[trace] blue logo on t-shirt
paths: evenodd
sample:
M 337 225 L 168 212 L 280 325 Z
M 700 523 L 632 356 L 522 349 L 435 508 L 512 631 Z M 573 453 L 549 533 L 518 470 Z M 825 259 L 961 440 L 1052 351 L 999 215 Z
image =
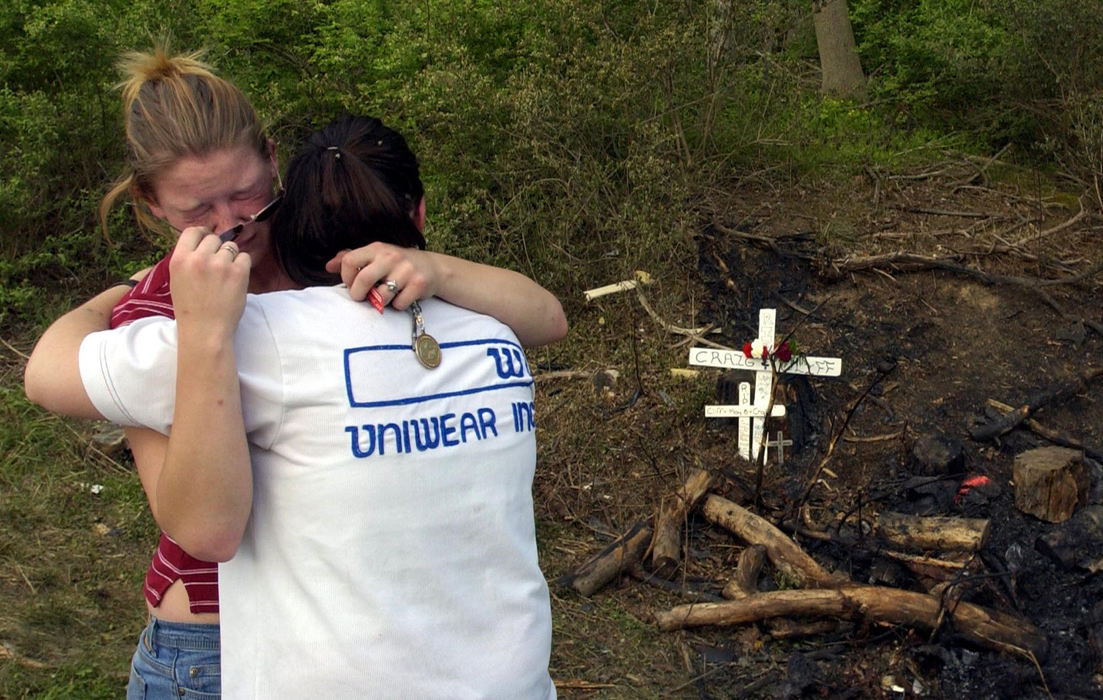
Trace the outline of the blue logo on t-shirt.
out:
M 485 372 L 463 373 L 462 376 L 472 378 L 472 383 L 466 386 L 444 387 L 426 394 L 411 393 L 408 386 L 391 387 L 380 385 L 380 367 L 403 367 L 402 363 L 417 364 L 410 345 L 380 345 L 346 349 L 344 360 L 345 379 L 350 407 L 369 408 L 415 404 L 455 396 L 460 396 L 523 386 L 531 386 L 533 382 L 522 348 L 515 343 L 499 339 L 484 339 L 441 343 L 442 363 L 487 363 Z M 461 373 L 450 373 L 448 377 L 460 377 Z M 439 369 L 424 372 L 439 372 Z
M 409 345 L 381 345 L 346 349 L 344 356 L 344 369 L 349 407 L 355 409 L 368 409 L 363 415 L 355 411 L 355 424 L 344 426 L 352 455 L 359 459 L 376 456 L 406 454 L 449 448 L 506 435 L 530 434 L 534 430 L 532 392 L 533 381 L 522 347 L 500 338 L 441 343 L 442 366 L 432 370 L 419 366 Z M 482 400 L 448 401 L 436 408 L 431 403 L 470 395 L 485 395 Z M 380 370 L 388 367 L 396 368 L 392 375 Z M 509 395 L 489 394 L 510 389 Z

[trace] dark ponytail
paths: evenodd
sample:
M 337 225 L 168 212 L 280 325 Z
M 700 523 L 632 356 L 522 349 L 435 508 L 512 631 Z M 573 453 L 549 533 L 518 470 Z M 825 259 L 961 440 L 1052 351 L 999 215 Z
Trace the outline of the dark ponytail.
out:
M 425 248 L 425 238 L 413 221 L 424 194 L 416 158 L 401 135 L 375 118 L 344 116 L 314 133 L 290 163 L 285 181 L 287 193 L 272 222 L 272 241 L 281 265 L 294 282 L 303 286 L 338 283 L 340 276 L 325 272 L 325 263 L 341 250 L 355 248 L 379 241 L 403 247 Z

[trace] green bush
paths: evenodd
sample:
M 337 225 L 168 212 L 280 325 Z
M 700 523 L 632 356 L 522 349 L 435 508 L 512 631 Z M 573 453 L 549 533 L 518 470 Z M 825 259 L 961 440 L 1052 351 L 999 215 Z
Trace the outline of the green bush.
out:
M 18 314 L 41 282 L 105 277 L 120 267 L 119 251 L 93 243 L 94 208 L 106 183 L 118 169 L 122 148 L 113 63 L 122 49 L 149 47 L 153 39 L 171 33 L 177 49 L 208 47 L 208 59 L 252 97 L 287 155 L 312 128 L 343 111 L 377 114 L 408 135 L 421 160 L 429 193 L 431 245 L 443 250 L 520 269 L 559 291 L 594 280 L 618 278 L 649 261 L 688 261 L 699 208 L 713 189 L 751 170 L 802 172 L 892 159 L 923 144 L 972 144 L 989 151 L 1013 141 L 1086 177 L 1098 173 L 1101 12 L 1075 0 L 1014 1 L 850 0 L 852 18 L 874 99 L 867 106 L 822 99 L 816 94 L 815 46 L 807 4 L 784 0 L 663 4 L 532 0 L 504 5 L 478 0 L 433 0 L 405 5 L 367 0 L 303 3 L 292 0 L 202 0 L 197 4 L 80 0 L 14 0 L 0 9 L 0 159 L 17 164 L 0 177 L 0 225 L 4 230 L 4 295 Z M 157 252 L 138 243 L 127 216 L 114 218 L 124 254 Z M 81 271 L 66 268 L 61 251 L 86 250 Z M 72 238 L 69 244 L 42 243 L 56 237 Z M 1074 41 L 1049 43 L 1052 36 L 1070 36 Z

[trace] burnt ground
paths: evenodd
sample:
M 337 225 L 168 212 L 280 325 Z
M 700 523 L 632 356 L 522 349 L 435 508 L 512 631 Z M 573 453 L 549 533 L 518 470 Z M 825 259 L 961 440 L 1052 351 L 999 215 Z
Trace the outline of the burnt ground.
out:
M 560 622 L 552 666 L 557 679 L 583 678 L 561 686 L 561 694 L 612 697 L 659 694 L 681 697 L 1103 697 L 1103 660 L 1091 641 L 1103 580 L 1087 563 L 1103 556 L 1100 540 L 1089 537 L 1076 549 L 1076 562 L 1060 563 L 1035 546 L 1038 538 L 1068 525 L 1046 523 L 1016 510 L 1012 468 L 1016 454 L 1051 442 L 1023 426 L 992 440 L 973 440 L 971 430 L 998 417 L 988 400 L 1014 405 L 1103 363 L 1103 283 L 1093 266 L 1103 258 L 1099 216 L 1081 210 L 1076 197 L 1037 180 L 989 179 L 993 174 L 967 162 L 949 162 L 921 173 L 874 173 L 842 183 L 768 188 L 744 185 L 710 215 L 698 240 L 697 299 L 667 306 L 668 321 L 717 328 L 707 339 L 734 348 L 755 337 L 758 308 L 777 308 L 779 336 L 788 333 L 804 353 L 844 358 L 843 377 L 794 382 L 789 396 L 799 397 L 784 428 L 798 443 L 783 465 L 769 464 L 757 512 L 777 522 L 821 563 L 858 581 L 923 591 L 932 583 L 861 548 L 802 536 L 802 529 L 843 532 L 862 513 L 885 511 L 989 519 L 990 535 L 967 576 L 957 579 L 964 600 L 1022 617 L 1046 634 L 1050 653 L 1039 661 L 968 645 L 948 625 L 932 630 L 851 621 L 833 631 L 789 637 L 764 624 L 671 633 L 677 640 L 648 654 L 672 681 L 658 686 L 641 671 L 624 670 L 631 634 L 652 640 L 651 615 L 699 596 L 717 595 L 732 570 L 742 544 L 693 513 L 687 523 L 687 562 L 669 586 L 625 576 L 588 600 L 562 586 L 556 594 Z M 552 574 L 571 570 L 654 508 L 662 491 L 671 492 L 690 465 L 720 474 L 719 492 L 751 508 L 755 468 L 734 458 L 734 425 L 700 418 L 700 404 L 713 401 L 719 370 L 705 370 L 693 389 L 663 378 L 662 362 L 684 367 L 686 343 L 675 333 L 665 333 L 667 355 L 624 368 L 615 388 L 595 384 L 591 412 L 571 409 L 591 388 L 563 388 L 550 379 L 541 383 L 544 435 L 536 501 L 544 518 L 569 522 L 575 534 L 559 532 L 545 557 Z M 1032 414 L 1045 427 L 1096 451 L 1103 450 L 1103 380 L 1097 380 Z M 574 315 L 573 326 L 600 323 L 611 343 L 660 333 L 627 295 Z M 620 645 L 590 639 L 584 623 L 612 610 L 635 623 L 619 626 Z M 933 438 L 961 450 L 960 461 L 934 468 L 916 459 L 916 443 Z M 783 520 L 826 455 L 833 437 L 839 438 L 809 494 L 806 518 Z M 597 645 L 608 655 L 608 673 L 576 657 Z M 1103 502 L 1103 469 L 1088 457 L 1094 487 L 1088 503 Z M 767 565 L 760 589 L 787 586 Z M 960 494 L 965 478 L 987 476 L 989 485 Z M 568 433 L 603 457 L 572 447 Z M 632 319 L 609 330 L 618 313 Z

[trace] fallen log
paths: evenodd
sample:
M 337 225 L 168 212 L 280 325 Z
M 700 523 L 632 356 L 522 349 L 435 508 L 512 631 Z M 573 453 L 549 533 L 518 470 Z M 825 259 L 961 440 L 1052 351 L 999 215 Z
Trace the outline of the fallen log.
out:
M 881 512 L 877 518 L 876 534 L 882 539 L 894 545 L 925 551 L 974 551 L 983 546 L 987 539 L 989 531 L 989 521 L 985 519 L 977 519 L 950 517 L 923 517 L 891 512 Z
M 1028 653 L 1040 660 L 1044 658 L 1047 647 L 1046 637 L 1029 621 L 962 601 L 951 609 L 944 608 L 938 599 L 930 595 L 885 587 L 848 585 L 837 589 L 791 590 L 760 593 L 741 600 L 683 605 L 656 614 L 655 619 L 660 629 L 666 631 L 709 625 L 727 626 L 751 623 L 778 617 L 817 617 L 826 616 L 849 619 L 860 618 L 877 623 L 915 626 L 930 630 L 938 629 L 943 622 L 950 624 L 953 635 L 982 647 L 1015 653 Z
M 722 596 L 727 599 L 740 599 L 748 597 L 757 592 L 757 582 L 766 557 L 766 547 L 760 543 L 745 548 L 739 557 L 735 573 L 732 579 L 727 583 L 722 591 Z
M 589 597 L 615 578 L 642 560 L 653 533 L 652 525 L 649 519 L 636 523 L 631 529 L 577 569 L 574 573 L 563 577 L 560 582 L 570 586 L 583 596 Z
M 801 586 L 827 587 L 837 585 L 845 578 L 827 571 L 799 547 L 796 543 L 768 521 L 730 501 L 714 494 L 709 494 L 704 501 L 702 512 L 706 519 L 728 530 L 749 544 L 759 544 L 764 546 L 768 557 L 775 567 L 800 582 Z
M 671 578 L 681 560 L 682 538 L 682 527 L 688 514 L 699 502 L 714 482 L 714 476 L 708 472 L 694 469 L 679 490 L 663 499 L 656 515 L 654 533 L 651 543 L 651 558 L 652 570 L 660 577 Z

